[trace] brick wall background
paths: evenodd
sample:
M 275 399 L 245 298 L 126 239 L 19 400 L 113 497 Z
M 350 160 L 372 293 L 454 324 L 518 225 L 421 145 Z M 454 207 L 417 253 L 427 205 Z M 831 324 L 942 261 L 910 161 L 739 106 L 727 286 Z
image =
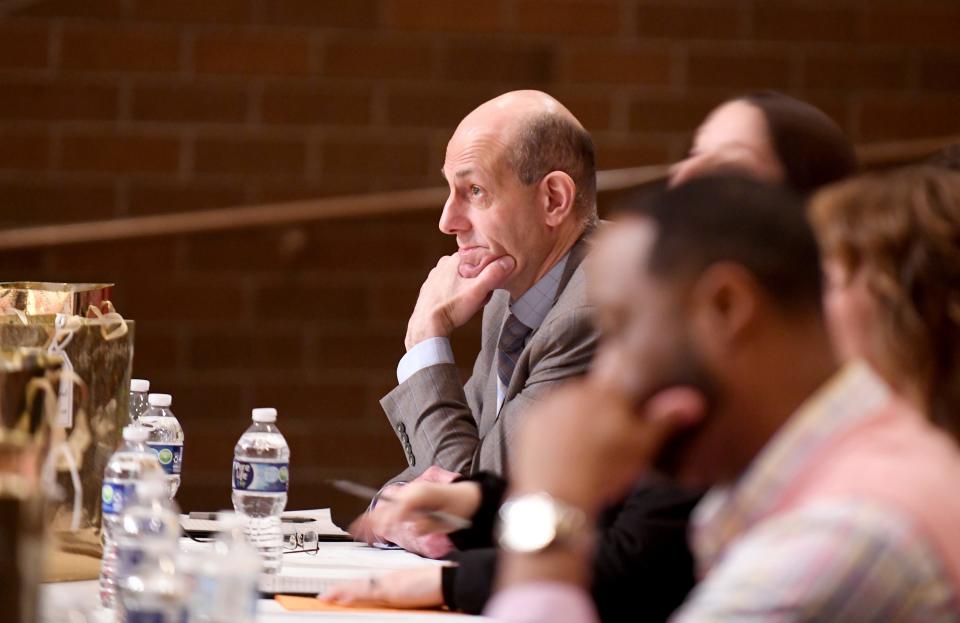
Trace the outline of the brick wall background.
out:
M 811 99 L 838 120 L 858 143 L 960 132 L 960 3 L 950 0 L 188 0 L 18 0 L 6 3 L 0 22 L 0 227 L 160 213 L 437 184 L 445 143 L 458 120 L 479 102 L 519 86 L 546 89 L 565 102 L 594 134 L 602 168 L 668 162 L 683 154 L 692 129 L 712 106 L 730 94 L 765 86 Z M 403 467 L 402 453 L 376 402 L 392 385 L 406 320 L 423 274 L 452 244 L 436 231 L 437 210 L 416 215 L 68 247 L 0 255 L 0 279 L 114 280 L 119 310 L 138 321 L 135 373 L 172 392 L 188 438 L 180 503 L 187 509 L 227 507 L 230 452 L 253 406 L 276 405 L 294 456 L 291 507 L 335 504 L 349 510 L 359 508 L 322 488 L 321 479 L 341 475 L 376 484 Z M 457 335 L 456 346 L 463 365 L 472 359 L 478 329 L 472 325 Z

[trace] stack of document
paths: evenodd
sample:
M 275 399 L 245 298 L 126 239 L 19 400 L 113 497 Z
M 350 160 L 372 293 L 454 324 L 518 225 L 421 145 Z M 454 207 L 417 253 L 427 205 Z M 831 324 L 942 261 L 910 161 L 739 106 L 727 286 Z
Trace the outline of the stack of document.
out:
M 331 585 L 350 580 L 364 579 L 398 570 L 451 564 L 423 558 L 402 550 L 385 550 L 372 548 L 363 543 L 353 543 L 350 535 L 332 523 L 329 508 L 303 511 L 288 511 L 283 514 L 282 530 L 286 538 L 294 534 L 310 535 L 305 540 L 315 545 L 305 551 L 288 551 L 284 553 L 281 574 L 262 574 L 259 586 L 261 593 L 268 594 L 315 595 L 324 593 Z M 181 527 L 190 537 L 210 536 L 221 530 L 221 524 L 206 514 L 181 515 Z M 211 545 L 184 540 L 184 547 L 203 548 Z
M 336 526 L 331 519 L 330 508 L 322 509 L 295 511 L 285 511 L 282 516 L 281 530 L 284 535 L 314 533 L 319 541 L 347 541 L 351 540 L 349 533 Z M 216 513 L 193 513 L 181 515 L 180 520 L 181 529 L 190 536 L 199 537 L 206 537 L 211 536 L 222 529 L 221 524 L 215 519 Z
M 317 553 L 299 553 L 285 555 L 280 575 L 261 575 L 260 589 L 263 594 L 315 595 L 324 593 L 330 586 L 349 580 L 364 580 L 398 570 L 442 566 L 453 563 L 426 559 L 402 550 L 385 550 L 368 547 L 365 543 L 321 543 Z

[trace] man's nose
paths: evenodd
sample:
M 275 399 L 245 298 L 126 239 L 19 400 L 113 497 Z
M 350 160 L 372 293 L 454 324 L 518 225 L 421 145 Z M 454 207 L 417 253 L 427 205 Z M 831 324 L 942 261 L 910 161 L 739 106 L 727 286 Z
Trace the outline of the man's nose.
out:
M 452 197 L 447 200 L 444 206 L 439 223 L 439 228 L 444 234 L 453 235 L 466 231 L 470 229 L 470 222 L 466 214 L 464 209 L 456 199 Z

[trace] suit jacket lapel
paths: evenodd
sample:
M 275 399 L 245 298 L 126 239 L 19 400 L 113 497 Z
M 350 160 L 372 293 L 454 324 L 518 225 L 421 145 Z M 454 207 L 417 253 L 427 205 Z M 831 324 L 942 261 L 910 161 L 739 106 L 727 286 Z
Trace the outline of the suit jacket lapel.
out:
M 591 244 L 590 239 L 598 227 L 591 225 L 585 230 L 571 248 L 570 253 L 561 278 L 554 303 L 559 300 L 571 278 L 581 264 L 588 252 Z
M 557 304 L 574 274 L 580 266 L 590 247 L 589 237 L 597 230 L 592 226 L 585 230 L 571 248 L 563 273 L 560 280 L 553 306 L 539 327 L 532 331 L 524 347 L 519 356 L 508 386 L 505 391 L 504 403 L 511 399 L 522 389 L 528 377 L 529 366 L 530 348 L 541 329 L 551 321 L 558 313 L 562 313 Z M 494 418 L 490 426 L 499 418 L 499 412 L 496 408 L 496 355 L 495 353 L 494 368 L 491 374 L 493 381 Z M 501 332 L 509 311 L 507 307 L 500 323 Z
M 483 402 L 481 412 L 478 416 L 478 430 L 480 437 L 484 438 L 493 426 L 497 417 L 497 346 L 504 323 L 509 312 L 509 297 L 506 292 L 498 291 L 488 304 L 489 310 L 493 315 L 483 337 L 492 355 L 488 375 L 482 391 Z
M 484 393 L 484 403 L 479 426 L 479 433 L 481 438 L 485 437 L 497 420 L 498 414 L 497 384 L 496 365 L 495 363 L 490 375 L 489 375 Z

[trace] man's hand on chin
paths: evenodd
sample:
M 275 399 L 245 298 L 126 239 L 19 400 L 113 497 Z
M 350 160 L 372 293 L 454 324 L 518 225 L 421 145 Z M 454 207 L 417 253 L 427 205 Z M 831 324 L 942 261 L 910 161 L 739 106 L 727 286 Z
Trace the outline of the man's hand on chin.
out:
M 652 395 L 639 408 L 615 388 L 588 380 L 571 382 L 542 401 L 526 415 L 515 442 L 511 475 L 512 494 L 545 492 L 583 510 L 593 519 L 603 506 L 621 496 L 650 465 L 663 446 L 673 435 L 696 424 L 702 419 L 705 407 L 703 397 L 693 388 L 681 386 L 668 387 Z
M 421 287 L 417 303 L 408 323 L 405 345 L 408 350 L 421 341 L 435 337 L 447 337 L 457 328 L 469 321 L 484 305 L 493 291 L 503 285 L 513 272 L 517 263 L 511 256 L 505 255 L 487 263 L 481 270 L 463 270 L 465 274 L 476 274 L 471 277 L 462 277 L 459 255 L 443 256 Z

